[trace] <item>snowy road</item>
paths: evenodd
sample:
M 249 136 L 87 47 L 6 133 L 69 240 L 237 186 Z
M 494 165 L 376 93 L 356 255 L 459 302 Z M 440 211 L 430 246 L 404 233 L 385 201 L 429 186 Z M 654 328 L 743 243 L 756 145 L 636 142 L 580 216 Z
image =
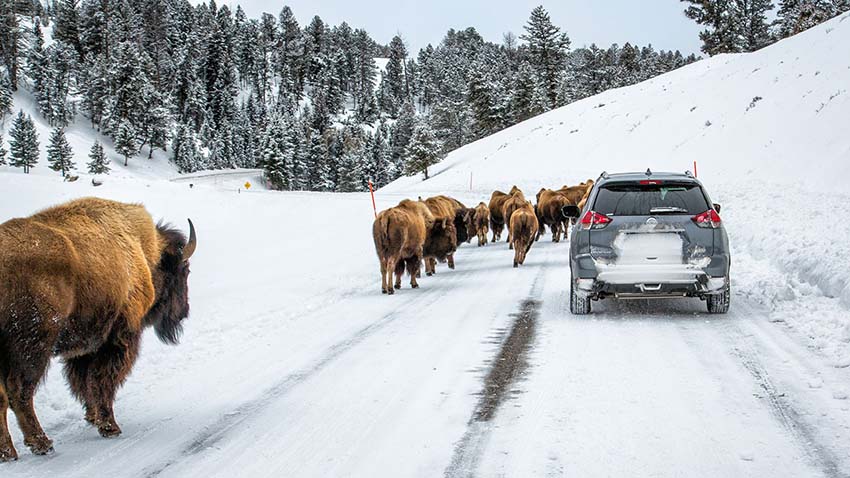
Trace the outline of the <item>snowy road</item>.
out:
M 543 240 L 532 250 L 525 268 L 510 269 L 511 254 L 504 243 L 483 248 L 466 245 L 459 250 L 455 272 L 441 266 L 435 278 L 423 278 L 421 290 L 404 289 L 393 298 L 376 294 L 377 282 L 353 289 L 341 298 L 303 312 L 303 320 L 320 324 L 346 322 L 348 327 L 322 331 L 327 337 L 306 339 L 293 360 L 222 370 L 220 380 L 196 401 L 174 408 L 158 403 L 155 387 L 146 387 L 147 412 L 123 411 L 124 437 L 102 441 L 69 410 L 69 421 L 48 430 L 57 442 L 57 454 L 44 460 L 22 452 L 22 461 L 3 468 L 3 476 L 196 476 L 543 476 L 773 476 L 846 476 L 850 469 L 845 444 L 850 434 L 846 396 L 847 370 L 827 367 L 779 325 L 764 321 L 759 308 L 737 299 L 728 317 L 705 316 L 701 301 L 599 303 L 590 319 L 569 316 L 565 292 L 568 270 L 565 245 Z

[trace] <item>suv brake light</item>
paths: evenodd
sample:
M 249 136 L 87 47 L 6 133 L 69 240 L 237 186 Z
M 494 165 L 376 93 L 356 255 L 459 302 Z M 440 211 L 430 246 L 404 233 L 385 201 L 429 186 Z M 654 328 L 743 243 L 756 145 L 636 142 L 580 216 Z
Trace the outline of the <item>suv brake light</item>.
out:
M 715 229 L 720 228 L 721 224 L 721 219 L 718 213 L 713 209 L 708 210 L 691 218 L 696 224 L 696 225 L 703 228 L 710 228 Z
M 589 211 L 581 218 L 580 223 L 581 227 L 585 230 L 592 229 L 600 229 L 606 227 L 612 220 L 607 216 L 593 211 Z

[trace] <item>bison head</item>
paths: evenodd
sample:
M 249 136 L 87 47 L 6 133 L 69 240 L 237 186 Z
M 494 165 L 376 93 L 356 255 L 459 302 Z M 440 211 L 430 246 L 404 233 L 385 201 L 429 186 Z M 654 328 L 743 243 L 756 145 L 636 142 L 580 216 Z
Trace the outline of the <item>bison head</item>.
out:
M 465 208 L 457 211 L 455 217 L 454 221 L 457 237 L 457 244 L 459 244 L 470 241 L 472 237 L 476 235 L 474 223 L 474 209 Z
M 156 297 L 155 303 L 147 315 L 145 321 L 146 325 L 153 326 L 157 335 L 162 342 L 170 344 L 178 344 L 182 331 L 182 322 L 189 314 L 188 290 L 189 260 L 196 248 L 197 243 L 195 230 L 191 220 L 189 220 L 190 232 L 188 242 L 182 232 L 168 225 L 158 224 L 157 230 L 166 245 L 162 252 L 159 264 L 153 274 Z

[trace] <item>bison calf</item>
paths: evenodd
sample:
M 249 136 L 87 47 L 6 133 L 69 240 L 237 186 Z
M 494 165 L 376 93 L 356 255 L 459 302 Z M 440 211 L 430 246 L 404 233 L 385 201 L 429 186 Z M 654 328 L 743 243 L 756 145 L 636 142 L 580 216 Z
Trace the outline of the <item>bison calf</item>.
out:
M 112 412 L 116 392 L 129 375 L 138 355 L 143 328 L 153 327 L 161 341 L 173 344 L 178 342 L 182 329 L 181 321 L 189 315 L 188 290 L 189 260 L 196 247 L 195 232 L 191 222 L 188 242 L 182 233 L 166 225 L 156 225 L 144 207 L 88 197 L 45 210 L 28 218 L 12 219 L 0 225 L 0 462 L 17 459 L 6 420 L 7 408 L 11 408 L 17 417 L 26 444 L 34 454 L 43 455 L 53 451 L 52 443 L 41 427 L 33 407 L 33 397 L 52 356 L 56 354 L 64 359 L 66 375 L 71 391 L 84 406 L 86 420 L 97 427 L 103 437 L 113 437 L 122 433 Z
M 480 202 L 478 206 L 474 209 L 473 220 L 473 227 L 478 239 L 478 245 L 479 247 L 487 244 L 488 223 L 490 218 L 490 210 L 484 202 Z
M 383 211 L 378 215 L 373 224 L 373 238 L 380 265 L 382 284 L 382 292 L 391 296 L 394 292 L 394 288 L 401 289 L 401 279 L 406 267 L 411 279 L 410 284 L 412 288 L 418 288 L 417 278 L 420 263 L 423 257 L 423 248 L 426 237 L 427 230 L 433 226 L 434 218 L 426 206 L 420 202 L 408 200 L 403 200 L 397 206 Z M 395 274 L 395 284 L 393 287 L 393 274 Z
M 538 229 L 538 224 L 534 209 L 530 202 L 526 202 L 524 205 L 518 208 L 512 213 L 509 225 L 509 230 L 514 252 L 513 267 L 523 264 L 527 254 L 534 242 Z

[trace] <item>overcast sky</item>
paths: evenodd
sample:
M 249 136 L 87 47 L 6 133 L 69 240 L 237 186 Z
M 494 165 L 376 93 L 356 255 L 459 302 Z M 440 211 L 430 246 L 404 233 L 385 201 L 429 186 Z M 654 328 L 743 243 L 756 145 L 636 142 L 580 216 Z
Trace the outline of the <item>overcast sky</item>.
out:
M 642 45 L 650 43 L 657 49 L 681 50 L 683 54 L 699 53 L 698 26 L 682 14 L 684 4 L 677 0 L 563 0 L 550 2 L 539 0 L 429 0 L 288 0 L 278 3 L 261 0 L 229 0 L 228 4 L 235 9 L 235 4 L 241 4 L 248 16 L 255 18 L 265 11 L 277 15 L 284 4 L 289 5 L 303 27 L 314 15 L 318 15 L 327 23 L 334 25 L 346 21 L 354 28 L 365 28 L 376 41 L 386 44 L 397 32 L 402 35 L 413 54 L 429 43 L 437 45 L 449 28 L 462 29 L 473 25 L 487 41 L 501 42 L 502 34 L 509 31 L 520 35 L 532 9 L 541 3 L 548 10 L 554 23 L 568 33 L 575 47 L 595 43 L 606 46 L 615 42 L 621 45 L 628 41 Z

